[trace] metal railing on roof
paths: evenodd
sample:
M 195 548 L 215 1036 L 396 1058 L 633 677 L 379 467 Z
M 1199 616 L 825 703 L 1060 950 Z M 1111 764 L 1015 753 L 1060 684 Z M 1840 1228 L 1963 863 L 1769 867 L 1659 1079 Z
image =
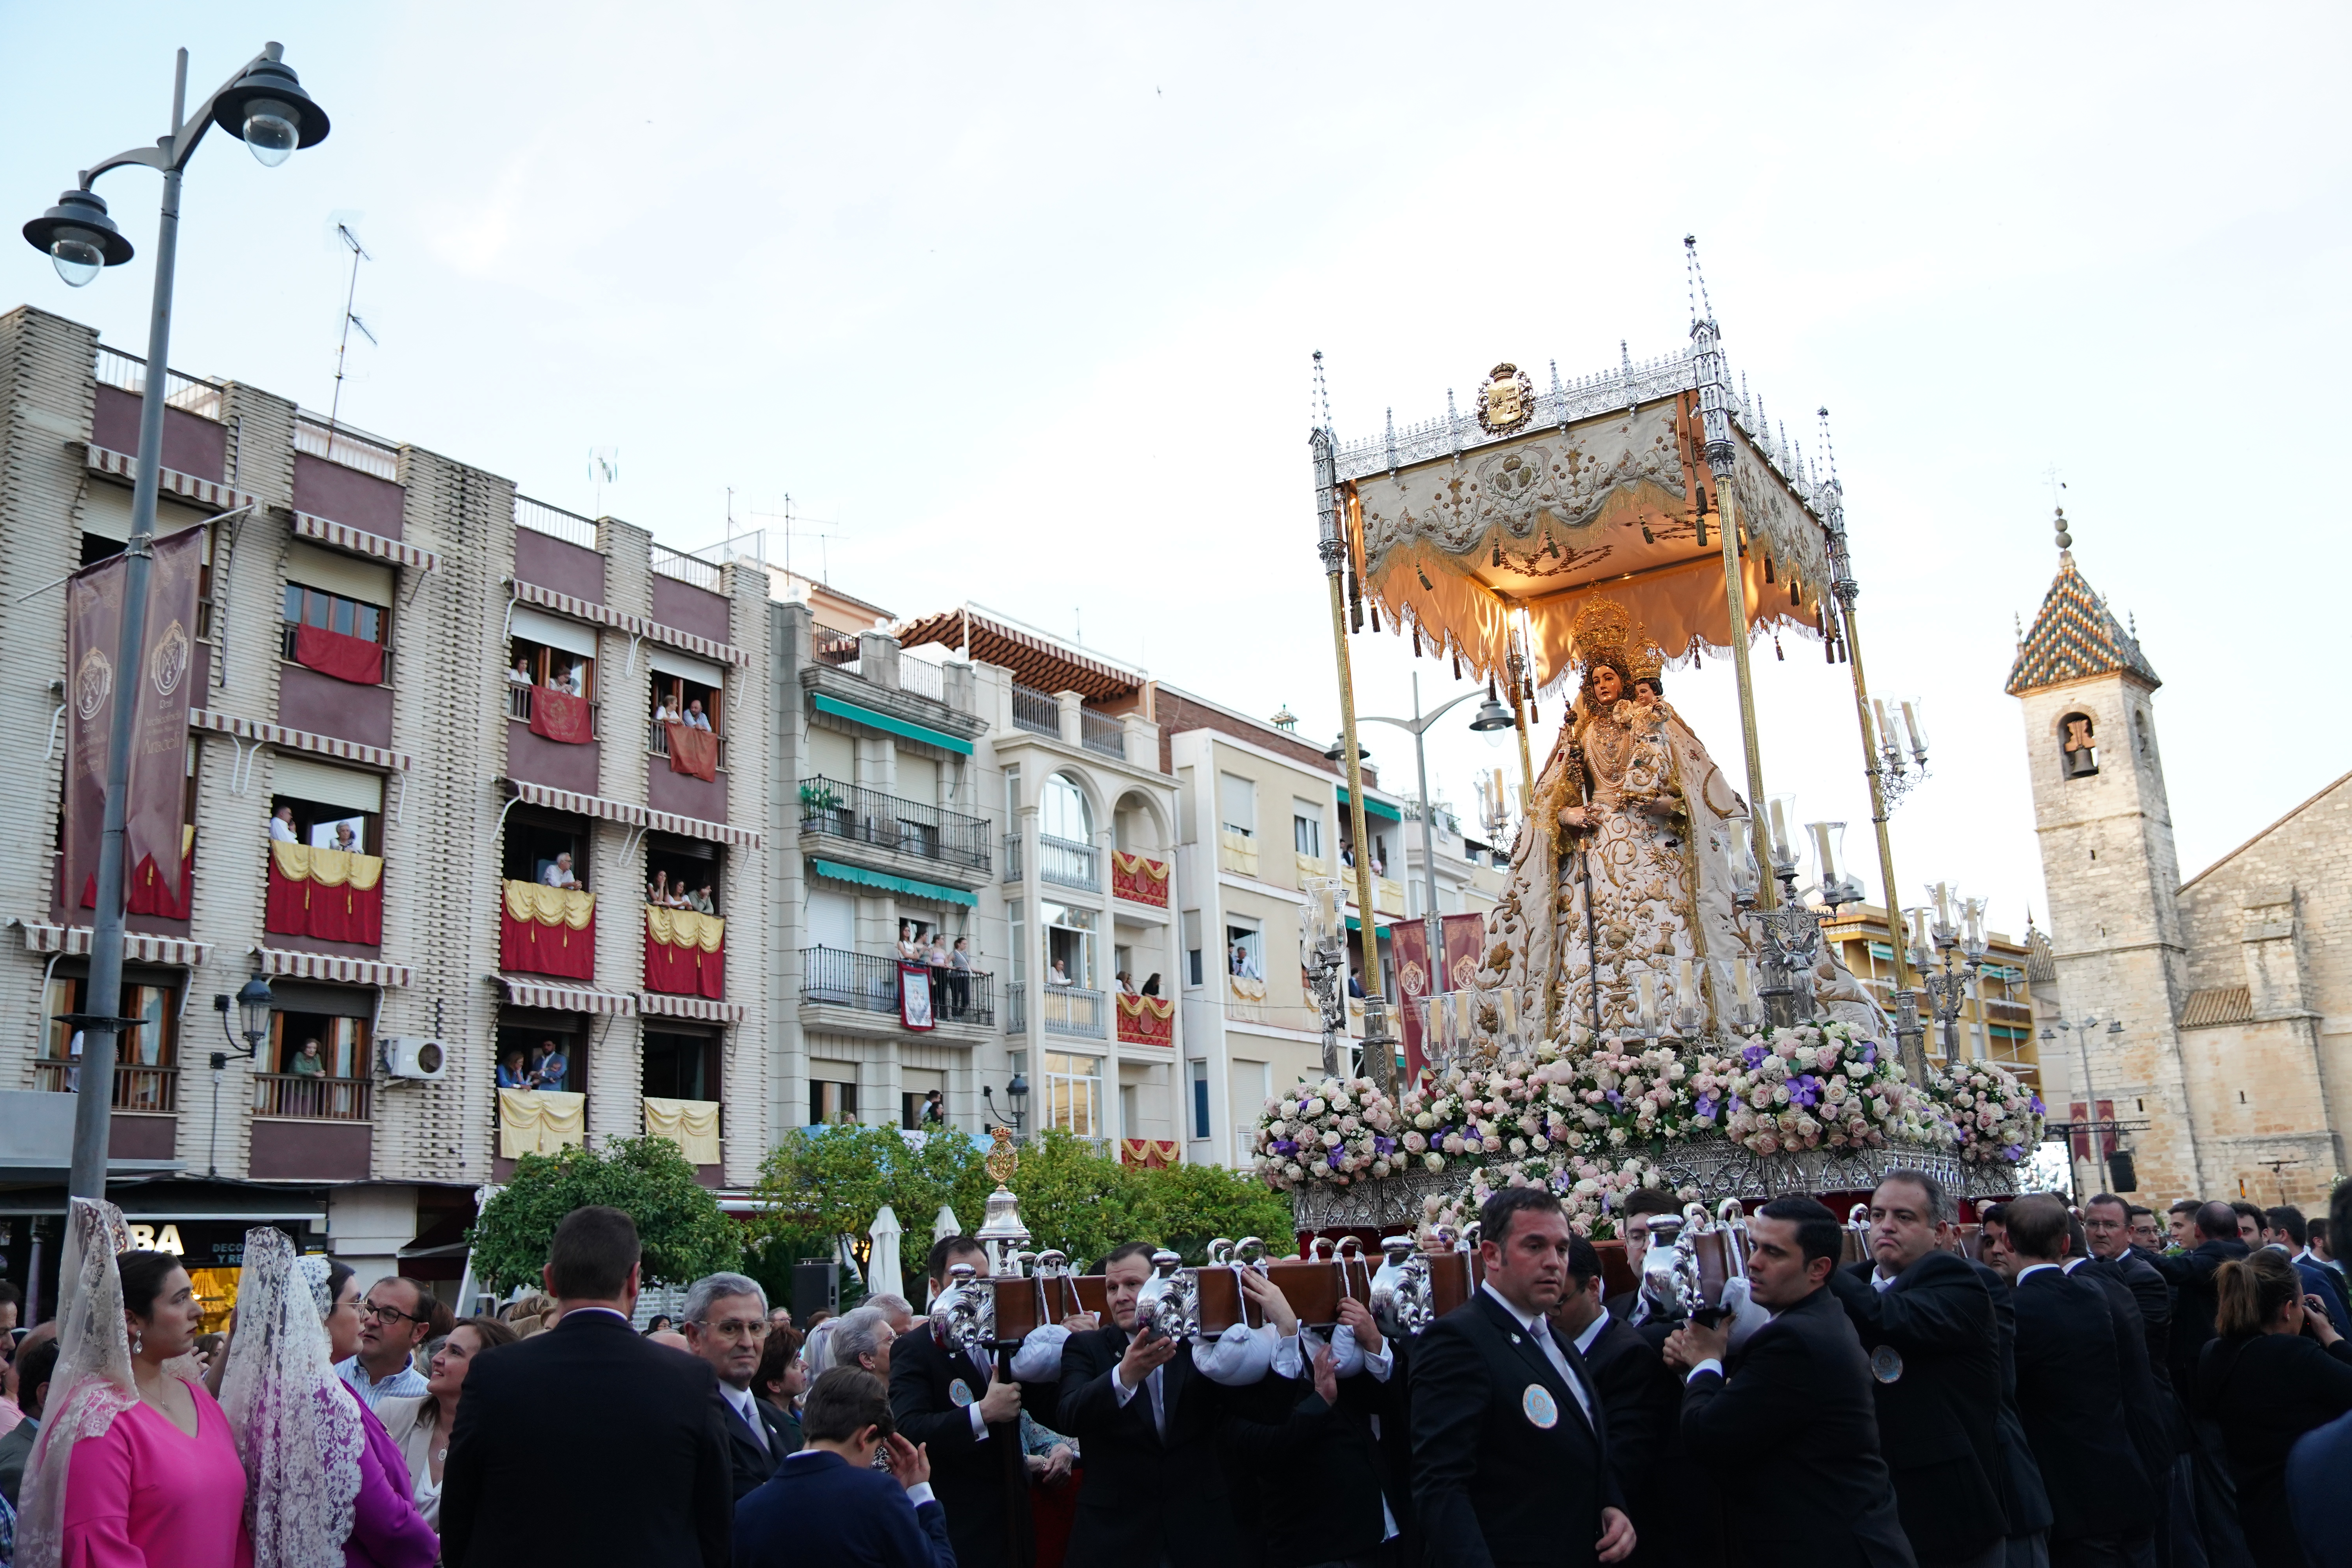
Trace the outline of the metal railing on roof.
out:
M 219 420 L 222 387 L 216 383 L 167 369 L 166 405 L 208 419 Z M 102 343 L 97 349 L 96 377 L 99 383 L 143 397 L 148 368 L 145 360 Z
M 1081 708 L 1081 742 L 1087 748 L 1123 760 L 1125 756 L 1125 731 L 1121 721 L 1091 709 Z
M 398 450 L 392 443 L 359 432 L 339 423 L 331 424 L 308 413 L 297 412 L 294 429 L 295 450 L 353 468 L 377 478 L 396 482 L 399 479 Z
M 940 666 L 920 659 L 906 658 L 902 655 L 898 662 L 900 689 L 939 701 L 945 701 L 943 670 Z
M 697 555 L 654 544 L 651 549 L 651 571 L 715 593 L 721 592 L 721 566 Z
M 566 542 L 592 551 L 598 550 L 598 528 L 593 520 L 517 494 L 514 500 L 513 517 L 515 524 Z
M 1018 727 L 1048 737 L 1060 738 L 1059 701 L 1054 695 L 1014 682 L 1012 689 L 1013 723 Z
M 814 774 L 802 782 L 798 789 L 803 829 L 986 872 L 990 866 L 989 825 L 983 820 Z

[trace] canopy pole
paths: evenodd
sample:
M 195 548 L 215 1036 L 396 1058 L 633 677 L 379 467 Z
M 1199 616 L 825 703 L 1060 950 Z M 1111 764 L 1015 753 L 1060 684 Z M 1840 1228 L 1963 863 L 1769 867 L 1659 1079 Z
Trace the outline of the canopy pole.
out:
M 1738 696 L 1749 810 L 1751 845 L 1759 872 L 1755 900 L 1758 910 L 1771 910 L 1778 905 L 1778 886 L 1770 869 L 1772 864 L 1767 827 L 1759 740 L 1754 704 L 1738 520 L 1729 471 L 1731 465 L 1727 449 L 1723 463 L 1715 468 L 1730 637 Z
M 1843 578 L 1835 586 L 1852 675 L 1858 729 L 1863 746 L 1889 927 L 1894 968 L 1893 991 L 1907 991 L 1911 985 L 1898 902 L 1897 885 L 1892 858 L 1889 817 L 1870 708 L 1853 603 L 1857 586 L 1850 578 Z
M 1509 650 L 1507 656 L 1513 668 L 1509 683 L 1512 690 L 1513 711 L 1523 778 L 1522 811 L 1524 816 L 1533 810 L 1535 777 L 1531 761 L 1530 737 L 1526 700 L 1531 660 L 1526 656 L 1524 637 L 1517 627 L 1507 634 Z
M 1343 503 L 1336 478 L 1335 441 L 1328 428 L 1318 428 L 1310 437 L 1318 495 L 1319 554 L 1327 574 L 1340 711 L 1344 773 L 1348 786 L 1362 952 L 1365 1025 L 1361 1072 L 1383 1093 L 1395 1096 L 1397 1089 L 1393 1046 L 1388 1027 L 1381 984 L 1373 878 L 1349 649 L 1342 574 L 1347 552 L 1339 509 Z

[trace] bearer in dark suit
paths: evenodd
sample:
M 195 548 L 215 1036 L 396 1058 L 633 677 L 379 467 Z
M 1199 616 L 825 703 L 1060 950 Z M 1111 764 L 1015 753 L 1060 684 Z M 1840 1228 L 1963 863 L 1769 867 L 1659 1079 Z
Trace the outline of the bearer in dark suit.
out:
M 2015 1322 L 2013 1295 L 2006 1277 L 1989 1264 L 1961 1255 L 1987 1290 L 1993 1305 L 1998 1337 L 2001 1387 L 1998 1424 L 2002 1467 L 1997 1480 L 2001 1509 L 2007 1523 L 2006 1568 L 2047 1568 L 2047 1531 L 2051 1520 L 2047 1495 L 2017 1410 L 2014 1350 Z M 1998 1236 L 2006 1236 L 1989 1217 L 2000 1205 L 1988 1207 L 1981 1233 L 1990 1247 Z M 1947 1245 L 1957 1247 L 1957 1237 L 1949 1237 Z
M 1899 1521 L 1895 1494 L 1880 1449 L 1870 1364 L 1851 1321 L 1826 1286 L 1843 1250 L 1843 1233 L 1831 1211 L 1810 1197 L 1782 1197 L 1764 1205 L 1750 1221 L 1749 1294 L 1774 1317 L 1748 1339 L 1727 1377 L 1727 1329 L 1691 1322 L 1677 1330 L 1664 1347 L 1667 1363 L 1685 1370 L 1681 1433 L 1691 1461 L 1719 1480 L 1730 1518 L 1733 1560 L 1748 1568 L 1913 1568 L 1914 1559 Z
M 2198 1362 L 2205 1344 L 2214 1338 L 2217 1306 L 2214 1276 L 2221 1262 L 2248 1256 L 2251 1249 L 2240 1236 L 2239 1215 L 2231 1205 L 2217 1201 L 2203 1205 L 2194 1214 L 2195 1241 L 2192 1250 L 2179 1255 L 2158 1256 L 2148 1262 L 2174 1290 L 2168 1365 L 2171 1385 L 2179 1392 L 2192 1385 Z
M 756 1281 L 739 1274 L 722 1272 L 697 1281 L 690 1287 L 682 1312 L 685 1336 L 695 1353 L 711 1365 L 719 1384 L 712 1395 L 729 1444 L 731 1498 L 737 1501 L 772 1474 L 780 1458 L 798 1444 L 788 1435 L 782 1414 L 769 1401 L 757 1397 L 753 1386 L 769 1328 L 765 1293 Z
M 1669 1488 L 1669 1476 L 1678 1471 L 1680 1379 L 1664 1365 L 1651 1337 L 1604 1309 L 1601 1259 L 1590 1240 L 1573 1237 L 1568 1260 L 1570 1288 L 1550 1317 L 1554 1331 L 1574 1345 L 1600 1394 L 1604 1415 L 1611 1469 L 1639 1542 L 1633 1563 L 1675 1563 L 1687 1554 L 1675 1549 L 1690 1539 L 1689 1519 L 1676 1516 L 1701 1503 Z
M 1098 1330 L 1071 1335 L 1062 1352 L 1058 1430 L 1079 1442 L 1085 1473 L 1066 1560 L 1074 1564 L 1127 1564 L 1148 1568 L 1233 1568 L 1237 1539 L 1218 1432 L 1224 1415 L 1223 1391 L 1193 1368 L 1190 1343 L 1137 1330 L 1137 1297 L 1152 1272 L 1153 1245 L 1138 1242 L 1116 1247 L 1105 1259 L 1106 1289 L 1112 1322 Z
M 2145 1560 L 2156 1499 L 2128 1435 L 2123 1364 L 2105 1295 L 2088 1281 L 2070 1279 L 2060 1266 L 2069 1219 L 2059 1198 L 2036 1193 L 2004 1206 L 2007 1244 L 1997 1257 L 2014 1284 L 2019 1409 L 2050 1497 L 2053 1519 L 2048 1545 L 2052 1568 L 2120 1568 Z
M 1888 1172 L 1870 1200 L 1870 1260 L 1834 1271 L 1829 1283 L 1870 1356 L 1881 1450 L 1892 1478 L 1903 1528 L 1920 1563 L 1998 1568 L 2005 1561 L 2008 1526 L 2000 1500 L 1999 1407 L 2002 1384 L 1993 1300 L 1965 1258 L 1938 1248 L 1938 1237 L 1957 1219 L 1956 1205 L 1940 1181 L 1925 1172 L 1905 1169 Z
M 1480 1212 L 1485 1283 L 1472 1300 L 1424 1331 L 1415 1347 L 1411 1387 L 1415 1511 L 1431 1568 L 1489 1568 L 1489 1564 L 1578 1565 L 1622 1561 L 1634 1548 L 1635 1535 L 1610 1471 L 1605 1417 L 1597 1390 L 1575 1349 L 1553 1333 L 1547 1316 L 1566 1289 L 1571 1231 L 1557 1199 L 1540 1187 L 1507 1187 L 1492 1194 Z
M 639 1337 L 629 1322 L 639 1285 L 639 1246 L 634 1223 L 618 1209 L 593 1205 L 573 1210 L 557 1226 L 542 1280 L 564 1310 L 554 1330 L 478 1355 L 470 1368 L 453 1426 L 441 1504 L 442 1560 L 446 1568 L 507 1568 L 528 1562 L 630 1563 L 633 1568 L 722 1568 L 729 1563 L 732 1501 L 728 1448 L 709 1364 Z
M 738 1568 L 957 1568 L 940 1504 L 933 1496 L 924 1449 L 892 1430 L 886 1389 L 879 1379 L 861 1367 L 837 1366 L 822 1373 L 808 1393 L 803 1409 L 804 1447 L 782 1459 L 775 1474 L 738 1505 L 732 1562 Z M 887 1454 L 887 1471 L 873 1468 L 877 1451 Z

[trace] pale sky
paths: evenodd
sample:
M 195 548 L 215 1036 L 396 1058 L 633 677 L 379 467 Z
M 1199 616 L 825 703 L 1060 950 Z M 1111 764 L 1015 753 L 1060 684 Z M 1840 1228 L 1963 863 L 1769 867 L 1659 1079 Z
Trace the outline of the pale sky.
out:
M 532 497 L 591 511 L 590 449 L 619 449 L 603 509 L 695 548 L 791 500 L 835 584 L 906 616 L 974 598 L 1125 658 L 1190 690 L 1328 736 L 1338 713 L 1306 456 L 1310 353 L 1324 351 L 1341 437 L 1439 415 L 1501 358 L 1575 376 L 1682 347 L 1688 328 L 1680 238 L 1696 232 L 1732 368 L 1811 450 L 1816 405 L 1832 408 L 1876 690 L 1926 698 L 1934 772 L 1895 818 L 1904 900 L 1939 878 L 1990 897 L 1997 929 L 2046 914 L 2008 661 L 2053 573 L 2051 468 L 2057 469 L 2083 571 L 2137 626 L 2164 685 L 2156 707 L 2186 877 L 2352 767 L 2334 667 L 2343 643 L 2345 418 L 2323 395 L 2346 355 L 2347 147 L 2337 104 L 2352 22 L 2335 7 L 1649 8 L 1466 6 L 42 6 L 0 4 L 9 224 L 37 215 L 85 164 L 166 129 L 173 48 L 186 44 L 199 97 L 273 37 L 334 121 L 329 141 L 271 172 L 215 132 L 186 182 L 173 364 L 328 407 L 348 261 L 331 230 L 346 217 L 369 247 L 343 419 L 512 477 Z M 1758 662 L 1767 784 L 1799 792 L 1801 816 L 1839 818 L 1877 896 L 1846 672 L 1794 640 Z M 19 244 L 0 294 L 96 324 L 116 347 L 144 352 L 157 181 L 122 170 L 100 184 L 141 258 L 76 291 Z M 1725 664 L 1671 693 L 1737 783 L 1739 742 Z M 1431 745 L 1436 793 L 1468 810 L 1475 771 L 1508 759 L 1447 718 Z M 1411 659 L 1389 637 L 1356 642 L 1362 709 L 1407 711 Z M 1412 788 L 1410 744 L 1375 727 L 1366 736 L 1389 786 Z M 1424 660 L 1427 700 L 1460 689 Z

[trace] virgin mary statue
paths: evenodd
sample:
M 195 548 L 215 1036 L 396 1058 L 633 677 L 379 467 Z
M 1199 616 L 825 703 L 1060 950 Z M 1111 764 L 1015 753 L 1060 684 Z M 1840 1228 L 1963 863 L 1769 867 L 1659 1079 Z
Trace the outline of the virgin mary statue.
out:
M 1724 778 L 1700 741 L 1662 697 L 1663 654 L 1614 600 L 1594 599 L 1579 613 L 1572 647 L 1583 678 L 1576 701 L 1538 780 L 1515 854 L 1510 881 L 1490 921 L 1479 984 L 1516 990 L 1521 1017 L 1544 1020 L 1545 1034 L 1689 1033 L 1672 1025 L 1675 1014 L 1697 1011 L 1700 1029 L 1731 1022 L 1729 1003 L 1753 949 L 1736 906 L 1736 871 L 1752 861 L 1747 849 L 1748 805 Z M 1643 1026 L 1645 1001 L 1655 1023 Z

